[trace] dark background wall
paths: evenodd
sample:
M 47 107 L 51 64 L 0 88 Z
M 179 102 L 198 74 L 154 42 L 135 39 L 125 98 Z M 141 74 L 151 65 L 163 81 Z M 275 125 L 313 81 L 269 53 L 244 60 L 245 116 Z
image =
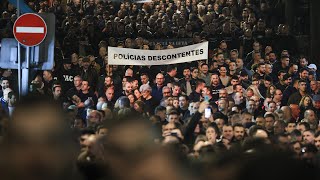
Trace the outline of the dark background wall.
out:
M 311 0 L 310 11 L 310 20 L 311 24 L 310 28 L 311 30 L 310 36 L 311 35 L 310 41 L 311 47 L 311 58 L 315 64 L 316 63 L 319 67 L 320 63 L 320 8 L 320 1 L 318 0 Z
M 282 0 L 285 4 L 285 12 L 287 23 L 289 24 L 290 28 L 297 40 L 299 48 L 303 54 L 309 57 L 309 62 L 316 63 L 314 64 L 320 65 L 320 24 L 320 0 Z

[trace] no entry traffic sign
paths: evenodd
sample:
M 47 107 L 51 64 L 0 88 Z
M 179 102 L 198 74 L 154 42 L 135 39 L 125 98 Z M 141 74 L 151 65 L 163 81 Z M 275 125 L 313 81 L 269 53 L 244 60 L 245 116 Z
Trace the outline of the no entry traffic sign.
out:
M 22 15 L 15 21 L 13 29 L 13 33 L 16 40 L 20 43 L 26 46 L 35 46 L 40 44 L 45 38 L 47 34 L 47 26 L 45 22 L 39 15 L 31 13 L 27 13 Z

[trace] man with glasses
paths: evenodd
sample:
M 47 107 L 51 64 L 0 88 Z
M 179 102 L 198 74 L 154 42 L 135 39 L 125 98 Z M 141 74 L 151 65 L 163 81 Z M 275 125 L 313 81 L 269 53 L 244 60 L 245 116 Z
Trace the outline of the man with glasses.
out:
M 171 97 L 171 88 L 167 86 L 164 86 L 162 89 L 163 98 L 166 98 Z
M 162 90 L 162 89 L 164 85 L 164 75 L 162 73 L 158 73 L 156 76 L 156 83 L 152 88 L 152 96 L 156 101 L 160 102 L 163 97 Z

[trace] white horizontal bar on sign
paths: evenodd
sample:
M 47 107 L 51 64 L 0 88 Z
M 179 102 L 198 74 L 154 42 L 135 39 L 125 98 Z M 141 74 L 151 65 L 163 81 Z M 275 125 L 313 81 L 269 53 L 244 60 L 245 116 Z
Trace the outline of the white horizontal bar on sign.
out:
M 16 33 L 44 33 L 44 27 L 16 27 Z
M 145 3 L 152 2 L 152 0 L 136 0 L 135 3 Z

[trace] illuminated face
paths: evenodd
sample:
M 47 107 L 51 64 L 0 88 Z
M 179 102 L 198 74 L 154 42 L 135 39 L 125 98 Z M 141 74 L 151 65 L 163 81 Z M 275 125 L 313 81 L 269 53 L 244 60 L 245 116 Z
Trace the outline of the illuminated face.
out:
M 62 90 L 60 86 L 59 86 L 57 87 L 56 87 L 53 93 L 54 97 L 60 97 L 62 92 L 61 93 Z
M 259 68 L 258 68 L 260 73 L 264 74 L 266 72 L 266 68 L 265 65 L 260 65 Z
M 289 58 L 283 58 L 281 61 L 284 66 L 287 67 L 289 66 L 290 60 Z
M 133 90 L 138 89 L 139 86 L 138 81 L 139 80 L 135 80 L 131 83 L 132 87 Z
M 256 125 L 263 126 L 264 128 L 265 124 L 265 119 L 263 117 L 260 117 L 256 118 Z
M 306 67 L 308 65 L 308 61 L 304 58 L 303 58 L 299 60 L 299 63 L 301 67 Z
M 243 92 L 243 90 L 242 85 L 237 85 L 236 88 L 236 92 L 238 92 L 242 94 Z
M 243 61 L 242 59 L 236 59 L 236 65 L 237 69 L 239 69 L 243 68 L 243 64 L 244 66 Z
M 107 50 L 106 47 L 101 47 L 99 50 L 99 54 L 102 58 L 103 57 L 107 54 Z
M 219 76 L 217 74 L 213 74 L 211 77 L 211 84 L 214 85 L 218 85 L 219 83 Z
M 140 77 L 142 84 L 147 84 L 147 83 L 149 80 L 148 76 L 144 75 L 143 75 Z
M 303 103 L 304 106 L 307 107 L 311 105 L 311 99 L 309 97 L 305 97 Z
M 204 87 L 202 90 L 202 97 L 204 97 L 210 93 L 211 92 L 207 89 L 209 88 Z
M 125 86 L 125 90 L 127 93 L 131 93 L 132 91 L 132 84 L 128 82 L 126 82 Z
M 292 67 L 292 71 L 295 75 L 298 71 L 298 65 L 293 65 Z
M 183 97 L 179 97 L 179 106 L 180 108 L 184 108 L 188 107 L 188 102 L 185 97 L 181 96 Z
M 206 65 L 202 65 L 201 69 L 202 73 L 206 74 L 208 71 L 208 66 Z
M 308 111 L 307 116 L 305 116 L 306 120 L 307 118 L 309 122 L 312 123 L 316 121 L 316 116 L 313 110 L 306 110 Z
M 217 61 L 221 63 L 224 63 L 224 58 L 223 54 L 219 54 L 217 57 Z
M 266 72 L 267 74 L 271 74 L 272 72 L 272 65 L 270 64 L 266 64 Z
M 179 116 L 176 114 L 171 114 L 170 116 L 169 114 L 168 121 L 169 122 L 179 122 Z
M 246 91 L 247 98 L 248 96 L 249 98 L 253 96 L 254 95 L 253 90 L 250 89 Z
M 164 76 L 162 74 L 158 74 L 156 77 L 156 84 L 159 85 L 163 85 L 164 81 Z
M 219 72 L 220 72 L 221 77 L 222 76 L 225 76 L 227 72 L 227 71 L 226 67 L 221 67 Z
M 172 94 L 176 96 L 180 94 L 181 93 L 181 89 L 180 86 L 174 86 L 172 93 Z
M 317 81 L 311 81 L 310 83 L 310 87 L 312 91 L 316 91 L 318 87 L 318 85 Z
M 141 96 L 141 94 L 139 90 L 137 88 L 135 91 L 134 89 L 134 94 L 137 99 L 139 99 Z
M 320 101 L 314 101 L 314 108 L 316 109 L 320 109 Z
M 174 99 L 173 101 L 173 105 L 175 108 L 179 108 L 179 100 L 178 99 Z
M 273 62 L 276 60 L 276 56 L 275 53 L 270 53 L 269 55 L 269 59 L 272 63 Z
M 114 89 L 112 88 L 108 88 L 105 94 L 106 94 L 107 100 L 110 101 L 113 99 L 114 95 Z
M 287 133 L 291 133 L 295 128 L 296 130 L 296 124 L 294 123 L 288 123 L 287 127 L 285 129 Z
M 269 103 L 268 108 L 268 112 L 274 112 L 277 108 L 275 103 Z
M 208 140 L 209 141 L 214 143 L 216 141 L 217 135 L 217 134 L 214 128 L 210 127 L 208 127 L 206 131 L 206 136 Z
M 300 78 L 303 79 L 307 79 L 309 74 L 309 72 L 305 70 L 300 73 Z
M 219 118 L 214 120 L 216 121 L 215 122 L 220 130 L 222 130 L 223 125 L 225 124 L 223 119 Z
M 304 82 L 300 82 L 299 85 L 299 90 L 302 90 L 300 91 L 305 92 L 307 87 L 306 83 Z
M 240 140 L 242 140 L 244 136 L 245 130 L 244 128 L 239 126 L 235 126 L 234 129 L 234 135 L 235 139 Z
M 110 77 L 106 77 L 105 80 L 105 86 L 111 86 L 113 83 L 112 78 Z
M 219 91 L 219 98 L 227 98 L 228 95 L 227 90 L 223 89 Z
M 266 129 L 271 130 L 273 127 L 274 123 L 274 119 L 272 117 L 268 117 L 264 119 L 266 120 L 265 127 Z
M 314 139 L 315 139 L 314 135 L 309 131 L 305 131 L 304 133 L 303 131 L 303 139 L 305 143 L 314 143 Z
M 184 69 L 183 72 L 184 77 L 185 77 L 189 78 L 191 74 L 190 70 L 188 69 Z
M 50 81 L 52 77 L 51 73 L 47 72 L 49 71 L 44 71 L 43 74 L 43 79 L 48 82 L 49 81 Z
M 234 134 L 232 133 L 234 133 L 233 130 L 232 126 L 225 126 L 227 125 L 223 126 L 222 131 L 222 133 L 223 137 L 229 140 L 231 140 Z
M 219 100 L 219 102 L 218 107 L 219 111 L 225 111 L 226 110 L 228 106 L 226 100 L 222 99 L 223 100 Z
M 81 85 L 81 89 L 82 91 L 86 91 L 89 90 L 90 87 L 88 81 L 82 81 Z
M 249 113 L 254 113 L 255 109 L 256 109 L 255 102 L 251 100 L 247 102 L 247 106 L 246 107 Z
M 5 88 L 9 88 L 9 81 L 7 80 L 3 80 L 1 83 L 2 90 L 7 89 Z
M 197 78 L 199 74 L 199 70 L 198 69 L 194 69 L 192 72 L 192 78 L 196 79 Z
M 235 104 L 238 105 L 242 103 L 244 98 L 243 97 L 242 93 L 237 92 L 234 97 Z

